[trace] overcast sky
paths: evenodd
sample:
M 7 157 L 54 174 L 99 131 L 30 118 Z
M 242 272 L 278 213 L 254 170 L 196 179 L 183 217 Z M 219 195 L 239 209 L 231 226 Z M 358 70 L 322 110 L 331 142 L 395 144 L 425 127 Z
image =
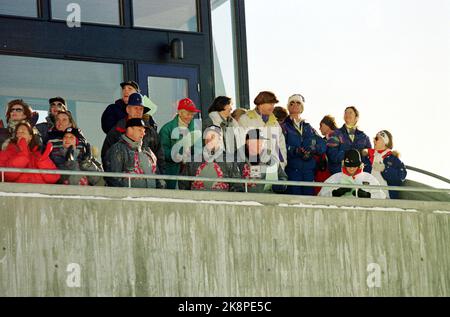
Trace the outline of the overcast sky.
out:
M 294 93 L 302 93 L 306 99 L 304 118 L 318 130 L 320 120 L 326 114 L 334 114 L 340 127 L 343 123 L 343 113 L 346 106 L 355 105 L 361 112 L 359 127 L 372 139 L 379 130 L 386 129 L 393 134 L 395 149 L 399 151 L 405 164 L 431 171 L 450 179 L 450 142 L 446 131 L 450 123 L 450 0 L 291 0 L 245 0 L 246 9 L 250 90 L 251 101 L 260 90 L 272 90 L 279 97 L 280 105 L 285 106 L 290 95 Z M 432 184 L 439 187 L 450 187 L 440 182 Z M 422 178 L 409 173 L 414 179 L 426 181 Z

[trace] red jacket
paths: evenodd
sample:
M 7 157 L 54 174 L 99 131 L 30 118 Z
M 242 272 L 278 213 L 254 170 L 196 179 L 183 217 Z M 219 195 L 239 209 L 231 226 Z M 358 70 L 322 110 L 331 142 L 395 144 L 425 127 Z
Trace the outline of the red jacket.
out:
M 0 167 L 21 168 L 57 170 L 57 169 L 54 163 L 50 160 L 49 155 L 52 149 L 51 143 L 48 143 L 45 152 L 41 154 L 37 146 L 31 151 L 23 138 L 16 144 L 10 143 L 5 150 L 0 151 Z M 13 172 L 7 172 L 5 175 L 5 181 L 10 182 L 44 184 L 55 184 L 59 179 L 61 175 L 53 174 L 37 174 Z

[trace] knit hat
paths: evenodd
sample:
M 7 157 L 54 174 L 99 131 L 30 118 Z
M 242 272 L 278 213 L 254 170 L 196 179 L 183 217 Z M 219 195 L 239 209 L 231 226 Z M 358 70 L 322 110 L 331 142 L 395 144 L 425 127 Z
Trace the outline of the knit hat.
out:
M 349 167 L 360 167 L 362 163 L 361 158 L 361 156 L 358 150 L 352 149 L 345 152 L 344 162 L 344 166 Z
M 252 129 L 248 131 L 245 138 L 246 142 L 248 140 L 267 140 L 269 139 L 265 138 L 261 130 L 259 129 Z
M 295 94 L 289 97 L 287 106 L 289 107 L 289 106 L 292 101 L 299 102 L 300 102 L 300 113 L 303 113 L 304 109 L 304 106 L 305 100 L 303 96 L 299 94 Z
M 138 126 L 146 128 L 145 122 L 141 119 L 137 118 L 133 118 L 128 120 L 127 120 L 126 124 L 126 128 L 131 127 L 132 127 Z
M 191 99 L 187 98 L 185 98 L 179 101 L 177 110 L 185 110 L 191 112 L 196 112 L 196 113 L 200 112 L 200 110 L 196 108 L 195 104 L 194 103 Z
M 80 129 L 76 128 L 68 127 L 70 128 L 66 128 L 63 134 L 64 135 L 68 133 L 69 133 L 75 136 L 77 140 L 77 145 L 79 140 L 85 140 L 84 136 L 81 133 Z

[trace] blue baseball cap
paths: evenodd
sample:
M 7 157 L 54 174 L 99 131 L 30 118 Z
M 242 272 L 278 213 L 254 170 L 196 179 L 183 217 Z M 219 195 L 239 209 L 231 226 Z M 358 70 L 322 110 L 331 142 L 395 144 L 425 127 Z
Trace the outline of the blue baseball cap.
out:
M 142 106 L 144 109 L 144 114 L 151 110 L 150 109 L 150 108 L 144 106 L 143 101 L 143 96 L 140 94 L 138 93 L 134 93 L 130 95 L 128 101 L 128 106 Z

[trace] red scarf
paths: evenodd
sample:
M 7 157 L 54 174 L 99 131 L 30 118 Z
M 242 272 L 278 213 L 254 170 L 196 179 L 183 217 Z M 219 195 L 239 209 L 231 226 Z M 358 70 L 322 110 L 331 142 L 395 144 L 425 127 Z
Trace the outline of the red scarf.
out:
M 375 151 L 379 153 L 380 154 L 387 150 L 382 150 L 368 149 L 369 161 L 370 159 L 371 164 L 373 164 L 375 153 Z M 387 157 L 391 155 L 393 153 L 389 150 L 386 154 L 382 156 L 383 160 Z
M 350 175 L 345 167 L 342 167 L 342 172 L 344 175 L 351 176 L 354 180 L 358 174 L 362 173 L 363 170 L 360 168 L 357 169 L 355 174 L 354 175 Z

